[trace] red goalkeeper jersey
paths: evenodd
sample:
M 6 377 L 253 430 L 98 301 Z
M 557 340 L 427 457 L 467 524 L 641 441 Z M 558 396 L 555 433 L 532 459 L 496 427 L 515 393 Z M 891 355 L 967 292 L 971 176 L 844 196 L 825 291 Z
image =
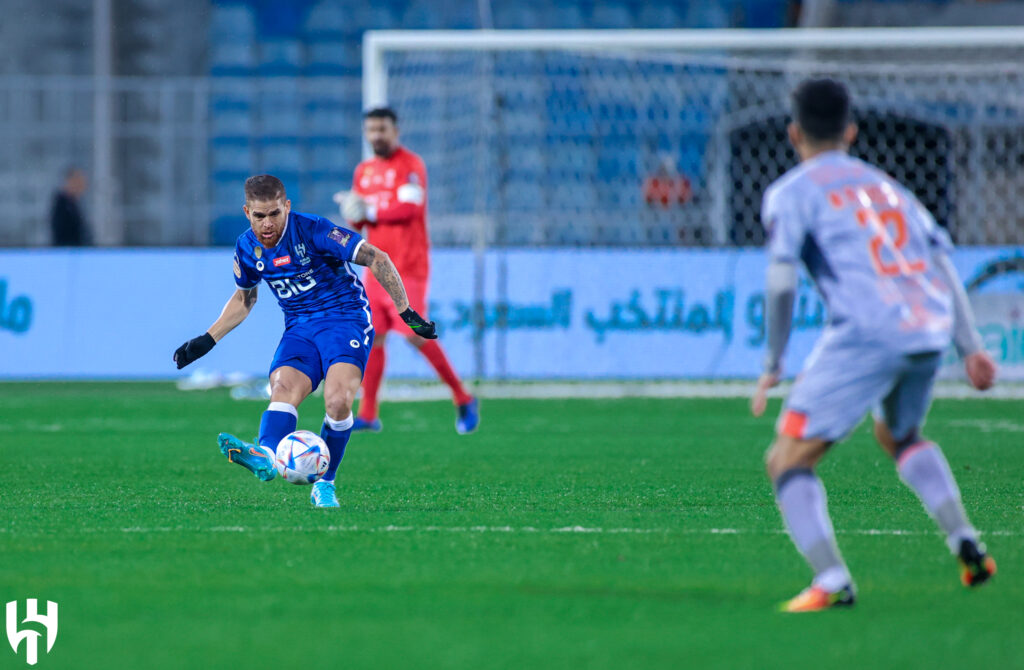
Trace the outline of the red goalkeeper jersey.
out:
M 366 239 L 389 255 L 403 278 L 426 280 L 429 275 L 429 239 L 426 226 L 426 195 L 427 181 L 424 163 L 418 155 L 400 146 L 391 156 L 384 158 L 376 156 L 361 163 L 356 168 L 353 179 L 353 190 L 364 198 L 371 209 L 376 207 L 376 222 L 363 226 L 361 232 Z

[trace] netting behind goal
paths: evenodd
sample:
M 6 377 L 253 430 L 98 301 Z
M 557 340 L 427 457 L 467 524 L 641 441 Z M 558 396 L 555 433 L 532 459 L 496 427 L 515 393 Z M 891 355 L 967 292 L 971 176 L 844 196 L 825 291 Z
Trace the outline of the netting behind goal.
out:
M 796 162 L 786 138 L 789 90 L 804 77 L 828 75 L 846 82 L 852 91 L 860 134 L 851 152 L 882 167 L 913 190 L 960 245 L 1017 244 L 1024 242 L 1018 194 L 1024 193 L 1024 47 L 839 48 L 825 49 L 750 48 L 652 49 L 640 42 L 629 47 L 505 49 L 389 48 L 383 52 L 386 101 L 400 111 L 404 141 L 423 155 L 430 170 L 433 239 L 440 245 L 459 246 L 486 239 L 487 246 L 681 246 L 747 246 L 764 241 L 758 212 L 764 187 Z

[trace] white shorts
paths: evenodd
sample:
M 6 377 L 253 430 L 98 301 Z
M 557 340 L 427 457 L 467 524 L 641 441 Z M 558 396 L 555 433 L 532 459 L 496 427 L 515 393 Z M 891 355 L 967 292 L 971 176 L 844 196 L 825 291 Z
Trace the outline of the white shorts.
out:
M 869 409 L 874 409 L 876 418 L 885 423 L 896 441 L 903 440 L 922 426 L 931 402 L 933 384 L 941 363 L 941 352 L 906 353 L 885 348 L 843 344 L 836 341 L 822 340 L 809 357 L 784 406 L 776 427 L 778 433 L 801 439 L 819 438 L 831 442 L 841 440 L 857 426 Z

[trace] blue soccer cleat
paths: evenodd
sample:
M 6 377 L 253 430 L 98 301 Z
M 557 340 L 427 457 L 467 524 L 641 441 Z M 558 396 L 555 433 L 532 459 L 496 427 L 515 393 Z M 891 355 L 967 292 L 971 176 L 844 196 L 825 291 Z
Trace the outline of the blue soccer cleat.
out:
M 336 488 L 334 482 L 330 482 L 321 480 L 314 483 L 312 487 L 311 498 L 312 505 L 317 508 L 338 508 L 340 505 L 336 495 Z
M 367 420 L 357 416 L 353 421 L 352 431 L 355 432 L 360 431 L 375 432 L 381 432 L 382 428 L 382 424 L 379 418 L 371 420 Z
M 230 462 L 237 463 L 252 472 L 262 481 L 270 481 L 276 478 L 277 472 L 274 461 L 267 448 L 244 442 L 238 438 L 226 433 L 221 433 L 218 437 L 218 442 L 221 452 L 227 457 Z
M 470 402 L 457 406 L 457 416 L 455 426 L 457 434 L 468 434 L 474 432 L 478 427 L 480 420 L 479 407 L 477 398 L 473 398 Z

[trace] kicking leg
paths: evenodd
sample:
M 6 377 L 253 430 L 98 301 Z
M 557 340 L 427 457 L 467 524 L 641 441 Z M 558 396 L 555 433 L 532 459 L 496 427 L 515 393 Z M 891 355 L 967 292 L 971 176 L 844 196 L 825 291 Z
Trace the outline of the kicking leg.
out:
M 268 481 L 274 478 L 276 471 L 274 464 L 276 446 L 284 436 L 295 430 L 297 421 L 297 407 L 312 390 L 312 382 L 306 374 L 290 366 L 281 366 L 271 373 L 271 403 L 262 416 L 257 444 L 251 445 L 227 433 L 222 433 L 219 437 L 220 450 L 228 457 L 229 461 L 237 463 L 250 470 L 263 481 Z

